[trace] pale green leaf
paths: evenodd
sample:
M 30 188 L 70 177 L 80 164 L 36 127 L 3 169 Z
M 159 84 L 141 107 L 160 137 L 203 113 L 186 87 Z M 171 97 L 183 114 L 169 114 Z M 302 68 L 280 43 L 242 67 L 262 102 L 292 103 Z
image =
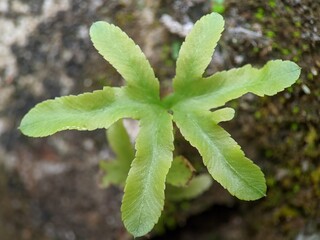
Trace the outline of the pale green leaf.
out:
M 207 174 L 204 174 L 197 176 L 192 179 L 187 187 L 177 187 L 169 186 L 166 190 L 166 196 L 168 200 L 175 201 L 180 201 L 185 200 L 192 199 L 197 197 L 209 189 L 213 182 L 211 176 Z
M 226 108 L 219 109 L 214 111 L 210 114 L 211 119 L 217 124 L 221 122 L 229 121 L 233 118 L 235 114 L 235 110 L 231 108 L 226 107 Z
M 166 182 L 174 186 L 180 187 L 182 186 L 186 186 L 192 178 L 195 170 L 191 164 L 187 159 L 182 156 L 177 156 L 179 157 L 175 157 L 173 161 L 166 179 Z
M 140 121 L 140 130 L 136 142 L 136 156 L 132 164 L 126 183 L 121 210 L 124 223 L 127 230 L 136 237 L 144 235 L 150 231 L 158 220 L 163 209 L 164 201 L 164 193 L 166 176 L 172 163 L 173 139 L 173 135 L 172 116 L 163 109 L 151 108 L 145 111 L 145 115 Z
M 184 87 L 188 86 L 192 82 L 197 82 L 202 76 L 204 72 L 211 60 L 214 49 L 220 37 L 224 27 L 224 21 L 221 15 L 215 13 L 211 13 L 203 17 L 195 23 L 194 27 L 191 31 L 187 36 L 184 43 L 182 44 L 177 61 L 176 75 L 173 81 L 173 84 L 175 91 L 183 92 Z
M 181 109 L 180 113 L 177 108 L 174 113 L 174 119 L 183 136 L 195 147 L 198 149 L 209 172 L 212 176 L 217 181 L 233 195 L 243 200 L 255 200 L 265 196 L 266 186 L 264 176 L 259 167 L 252 163 L 252 161 L 245 157 L 240 147 L 230 136 L 225 130 L 212 121 L 210 112 L 203 112 L 201 115 L 197 112 L 188 112 L 187 109 Z
M 177 101 L 185 100 L 184 103 L 189 105 L 194 106 L 198 109 L 208 109 L 223 106 L 226 102 L 239 97 L 249 92 L 253 93 L 260 96 L 266 95 L 271 96 L 281 91 L 295 83 L 299 77 L 300 73 L 300 67 L 291 61 L 273 60 L 275 61 L 269 61 L 265 66 L 260 69 L 254 68 L 250 65 L 245 65 L 244 67 L 227 71 L 219 72 L 210 77 L 200 80 L 195 83 L 191 83 L 188 88 L 184 91 L 183 95 L 174 96 L 175 99 L 170 101 Z
M 123 187 L 125 184 L 129 169 L 122 163 L 119 163 L 116 158 L 115 160 L 107 160 L 109 161 L 104 160 L 100 161 L 99 165 L 100 169 L 104 172 L 104 175 L 103 175 L 100 183 L 102 188 L 103 187 L 108 187 L 112 184 Z M 130 164 L 129 167 L 130 169 Z
M 116 69 L 128 83 L 129 88 L 133 88 L 135 92 L 139 92 L 140 100 L 151 99 L 159 99 L 159 83 L 154 74 L 153 70 L 145 56 L 137 45 L 118 27 L 106 22 L 99 21 L 93 24 L 90 29 L 90 33 L 91 39 L 95 47 L 104 58 L 112 65 L 116 68 Z
M 108 142 L 115 154 L 118 162 L 122 162 L 129 167 L 134 157 L 135 152 L 129 136 L 127 131 L 124 126 L 122 120 L 120 120 L 116 122 L 107 130 L 107 136 Z
M 116 156 L 116 159 L 107 161 L 100 161 L 100 167 L 105 173 L 102 179 L 102 186 L 106 187 L 112 184 L 124 186 L 130 167 L 131 163 L 134 158 L 134 149 L 130 141 L 128 133 L 123 125 L 122 120 L 119 120 L 110 127 L 107 131 L 107 138 L 110 146 Z
M 127 101 L 126 98 L 121 89 L 105 87 L 103 90 L 98 90 L 91 93 L 86 93 L 76 96 L 69 96 L 56 98 L 52 100 L 48 100 L 38 104 L 24 116 L 19 127 L 23 134 L 34 137 L 42 137 L 50 135 L 60 131 L 69 129 L 82 130 L 92 130 L 100 128 L 107 128 L 118 119 L 126 117 L 137 117 L 137 113 L 139 112 L 139 106 L 132 102 Z

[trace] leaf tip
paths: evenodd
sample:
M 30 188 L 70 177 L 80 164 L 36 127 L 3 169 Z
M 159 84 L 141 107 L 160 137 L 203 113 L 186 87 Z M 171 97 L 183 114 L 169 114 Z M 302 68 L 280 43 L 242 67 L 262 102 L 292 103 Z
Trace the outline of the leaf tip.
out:
M 210 20 L 215 22 L 215 24 L 218 24 L 222 29 L 223 30 L 225 23 L 223 16 L 221 14 L 214 12 L 211 13 L 206 15 L 202 18 L 210 18 Z
M 144 236 L 149 233 L 152 229 L 154 225 L 153 223 L 152 227 L 147 226 L 147 227 L 142 224 L 140 224 L 140 225 L 133 228 L 132 227 L 132 226 L 125 221 L 123 221 L 124 223 L 124 225 L 128 232 L 135 238 L 141 237 Z
M 95 37 L 96 34 L 100 31 L 101 27 L 107 23 L 102 21 L 96 21 L 98 22 L 94 22 L 91 26 L 89 32 L 91 39 Z
M 95 46 L 96 41 L 102 41 L 99 39 L 103 39 L 103 36 L 108 33 L 107 32 L 107 31 L 114 28 L 118 28 L 112 24 L 109 23 L 104 21 L 95 21 L 91 26 L 89 32 L 90 37 L 94 44 Z
M 30 137 L 35 137 L 29 129 L 28 126 L 30 124 L 26 123 L 28 120 L 29 113 L 27 113 L 22 119 L 18 128 L 17 129 L 24 135 Z
M 291 74 L 292 79 L 297 80 L 299 78 L 301 71 L 301 67 L 299 65 L 292 61 L 286 60 L 274 60 L 276 61 L 271 61 L 275 64 L 281 64 L 282 70 L 287 73 L 291 73 L 292 75 Z

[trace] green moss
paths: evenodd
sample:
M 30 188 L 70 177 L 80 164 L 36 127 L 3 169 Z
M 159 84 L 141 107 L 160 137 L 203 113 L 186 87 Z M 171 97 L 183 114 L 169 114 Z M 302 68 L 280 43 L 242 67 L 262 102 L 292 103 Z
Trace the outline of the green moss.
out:
M 268 187 L 272 187 L 275 186 L 276 182 L 275 178 L 273 177 L 268 177 L 266 178 L 266 182 L 268 186 Z
M 281 51 L 282 54 L 286 56 L 290 54 L 290 50 L 286 48 L 282 48 Z
M 294 31 L 293 33 L 293 37 L 296 38 L 300 38 L 301 36 L 301 32 L 299 31 Z
M 260 119 L 262 114 L 261 113 L 260 111 L 256 111 L 254 115 L 256 119 Z
M 255 46 L 253 49 L 254 54 L 255 53 L 257 53 L 261 50 L 259 48 Z
M 320 182 L 320 167 L 316 169 L 311 173 L 311 179 L 314 184 L 318 186 L 319 186 Z
M 274 38 L 275 36 L 275 32 L 274 32 L 270 30 L 269 29 L 266 33 L 266 36 L 270 38 Z
M 297 28 L 300 28 L 302 25 L 301 21 L 295 21 L 294 23 Z
M 224 0 L 212 0 L 212 9 L 211 7 L 212 12 L 216 12 L 222 14 L 225 12 Z
M 275 206 L 279 206 L 283 197 L 283 196 L 282 192 L 280 188 L 274 188 L 277 187 L 277 183 L 274 179 L 274 184 L 272 189 L 268 194 L 268 200 L 264 202 L 264 206 L 267 208 L 274 208 Z
M 271 149 L 267 149 L 266 151 L 265 149 L 265 157 L 267 158 L 271 158 L 274 154 L 272 150 Z
M 294 56 L 293 59 L 294 62 L 299 62 L 300 58 L 299 56 Z
M 275 8 L 276 6 L 276 1 L 274 0 L 269 0 L 269 5 L 271 8 Z
M 307 79 L 312 80 L 313 80 L 313 75 L 310 71 L 307 75 Z
M 279 45 L 275 42 L 272 43 L 272 48 L 277 49 L 279 49 Z
M 289 6 L 285 6 L 285 11 L 290 14 L 290 15 L 294 13 L 294 10 Z
M 293 193 L 295 194 L 299 192 L 301 188 L 299 184 L 295 184 L 293 188 Z
M 304 51 L 308 51 L 310 48 L 308 44 L 302 44 L 302 50 Z
M 291 123 L 290 129 L 293 131 L 297 131 L 299 127 L 299 124 L 297 123 Z
M 298 211 L 294 208 L 287 205 L 285 205 L 283 206 L 275 212 L 274 219 L 275 217 L 276 222 L 283 221 L 283 219 L 289 219 L 294 218 L 298 216 L 300 216 L 299 215 Z
M 119 26 L 127 26 L 129 25 L 130 27 L 130 23 L 135 22 L 135 17 L 131 12 L 131 14 L 127 12 L 122 11 L 118 11 L 115 17 L 115 19 L 116 21 Z
M 304 149 L 304 154 L 309 157 L 314 158 L 318 157 L 320 154 L 319 150 L 318 149 L 317 142 L 319 138 L 317 130 L 313 127 L 310 127 L 308 132 L 305 138 L 306 145 Z
M 257 13 L 256 11 L 255 16 L 258 20 L 262 21 L 264 19 L 265 15 L 264 9 L 262 8 L 258 8 Z
M 292 109 L 292 113 L 294 114 L 298 114 L 300 110 L 299 106 L 294 106 Z
M 293 173 L 294 171 L 294 175 L 297 177 L 301 177 L 301 168 L 299 167 L 295 167 Z
M 305 141 L 309 144 L 315 145 L 316 142 L 319 138 L 317 131 L 312 125 L 309 129 L 309 131 L 305 139 Z
M 289 93 L 293 93 L 293 87 L 291 86 L 287 88 L 287 90 Z

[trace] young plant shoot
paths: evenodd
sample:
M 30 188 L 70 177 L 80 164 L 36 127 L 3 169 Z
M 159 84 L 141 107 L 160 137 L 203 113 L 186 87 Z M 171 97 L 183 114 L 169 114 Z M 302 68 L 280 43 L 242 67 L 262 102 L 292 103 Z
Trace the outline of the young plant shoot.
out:
M 300 68 L 294 62 L 278 60 L 270 61 L 263 67 L 259 69 L 246 65 L 240 68 L 216 73 L 209 77 L 202 77 L 211 60 L 214 49 L 224 28 L 224 21 L 221 15 L 212 12 L 198 20 L 180 48 L 176 66 L 176 75 L 173 80 L 173 92 L 164 98 L 160 98 L 158 81 L 148 61 L 138 46 L 119 28 L 109 23 L 100 21 L 93 24 L 90 30 L 91 41 L 98 51 L 121 75 L 126 82 L 124 87 L 105 87 L 101 90 L 74 96 L 65 96 L 42 102 L 29 111 L 22 120 L 20 128 L 23 134 L 33 137 L 45 137 L 60 131 L 70 129 L 83 130 L 106 129 L 123 117 L 139 120 L 140 131 L 135 142 L 135 153 L 131 152 L 129 156 L 135 155 L 125 182 L 124 193 L 121 209 L 123 222 L 127 230 L 135 237 L 146 235 L 157 222 L 163 209 L 166 178 L 173 161 L 173 121 L 177 125 L 185 139 L 199 151 L 210 175 L 234 196 L 243 200 L 255 200 L 265 196 L 266 190 L 265 178 L 259 167 L 246 157 L 240 147 L 218 123 L 231 120 L 234 115 L 234 110 L 223 106 L 229 101 L 250 92 L 259 96 L 271 96 L 295 83 L 300 74 Z M 119 176 L 119 183 L 126 177 Z M 173 182 L 180 182 L 173 178 Z

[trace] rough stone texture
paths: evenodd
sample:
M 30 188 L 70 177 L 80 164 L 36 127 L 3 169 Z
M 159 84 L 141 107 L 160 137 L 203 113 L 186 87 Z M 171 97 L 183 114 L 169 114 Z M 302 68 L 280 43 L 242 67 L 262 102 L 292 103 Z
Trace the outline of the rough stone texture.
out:
M 150 57 L 155 45 L 162 41 L 163 27 L 150 27 L 154 22 L 156 4 L 151 1 L 141 2 L 141 6 L 137 9 L 136 3 L 130 1 L 37 0 L 28 1 L 10 0 L 0 0 L 0 27 L 3 31 L 0 38 L 0 162 L 2 167 L 1 204 L 0 215 L 0 232 L 1 240 L 18 239 L 59 239 L 63 240 L 84 239 L 128 239 L 128 234 L 124 231 L 120 216 L 121 191 L 116 188 L 100 189 L 98 182 L 99 174 L 98 163 L 100 159 L 110 158 L 103 130 L 90 133 L 69 132 L 58 134 L 49 138 L 33 139 L 22 136 L 17 128 L 23 115 L 37 103 L 45 99 L 70 94 L 75 94 L 100 88 L 104 85 L 121 85 L 121 79 L 115 72 L 98 54 L 93 47 L 88 37 L 88 30 L 93 21 L 100 20 L 107 20 L 130 30 L 128 34 L 133 34 Z
M 130 239 L 120 220 L 121 190 L 114 187 L 103 190 L 98 187 L 98 160 L 110 158 L 110 154 L 103 131 L 85 132 L 66 132 L 42 139 L 33 139 L 22 136 L 17 128 L 23 115 L 38 102 L 46 99 L 69 94 L 75 94 L 100 88 L 104 85 L 121 85 L 122 81 L 117 72 L 97 54 L 88 38 L 88 29 L 94 20 L 107 20 L 120 26 L 141 46 L 162 82 L 162 95 L 170 90 L 170 80 L 174 76 L 175 46 L 183 40 L 177 35 L 170 33 L 172 26 L 162 24 L 160 18 L 166 14 L 175 22 L 183 26 L 187 23 L 191 23 L 210 11 L 211 1 L 195 0 L 156 1 L 150 0 L 88 0 L 0 0 L 0 105 L 0 240 L 16 240 Z M 262 1 L 238 1 L 230 0 L 226 3 L 226 29 L 206 74 L 250 63 L 258 67 L 270 59 L 280 58 L 294 60 L 302 67 L 302 77 L 296 85 L 275 97 L 261 99 L 249 94 L 229 104 L 237 110 L 237 116 L 232 122 L 225 125 L 243 147 L 248 156 L 256 161 L 265 172 L 269 188 L 268 197 L 255 203 L 245 203 L 232 198 L 221 188 L 215 185 L 211 191 L 190 205 L 188 213 L 177 218 L 178 225 L 187 226 L 160 238 L 171 239 L 264 239 L 296 239 L 301 240 L 319 236 L 320 228 L 320 170 L 319 165 L 320 149 L 319 125 L 320 79 L 319 2 L 310 0 Z M 178 137 L 176 150 L 192 159 L 200 160 L 198 153 Z M 186 215 L 195 214 L 212 205 L 211 210 L 185 223 Z

